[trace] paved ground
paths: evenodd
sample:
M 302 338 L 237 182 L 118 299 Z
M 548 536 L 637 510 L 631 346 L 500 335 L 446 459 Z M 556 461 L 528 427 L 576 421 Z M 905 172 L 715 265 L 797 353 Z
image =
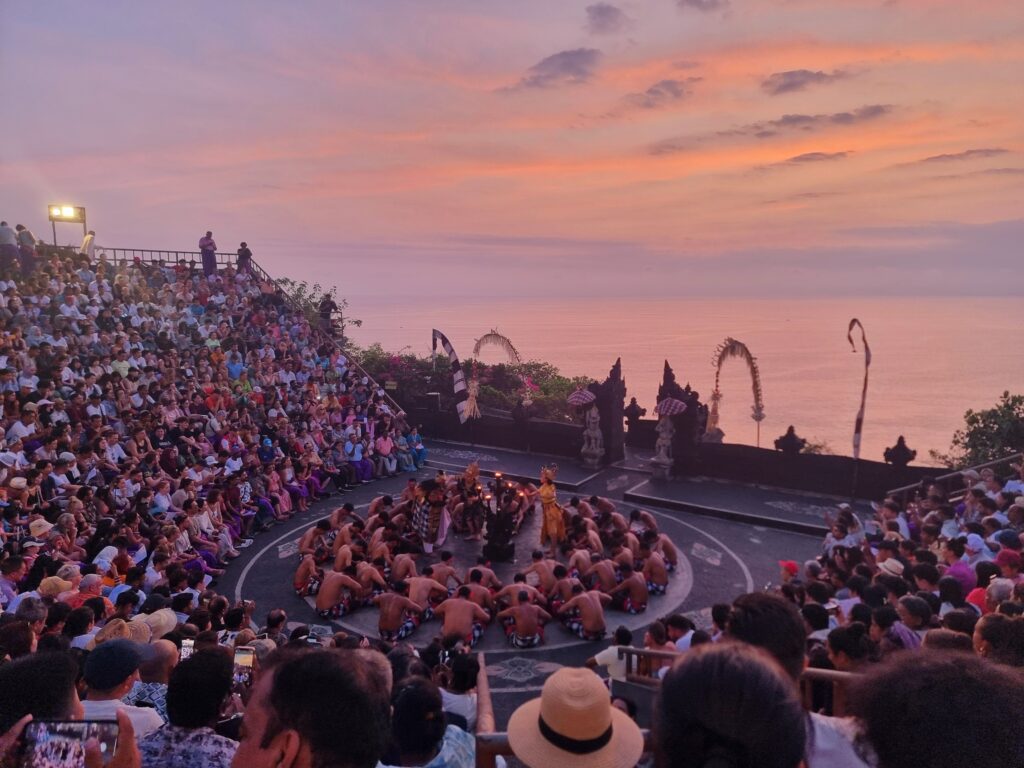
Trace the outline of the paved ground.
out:
M 673 539 L 683 557 L 666 596 L 653 598 L 647 613 L 637 618 L 609 611 L 609 627 L 623 623 L 635 630 L 637 645 L 642 641 L 642 630 L 652 619 L 677 611 L 693 616 L 700 624 L 708 623 L 711 604 L 728 601 L 741 592 L 761 589 L 778 579 L 778 559 L 804 560 L 818 554 L 820 538 L 645 505 L 657 518 L 663 530 Z M 308 604 L 295 596 L 291 587 L 297 541 L 303 531 L 343 501 L 351 501 L 361 512 L 376 495 L 401 492 L 406 476 L 370 484 L 320 503 L 309 512 L 259 537 L 233 565 L 221 580 L 222 593 L 257 600 L 257 616 L 262 618 L 271 607 L 285 607 L 293 624 L 308 623 L 329 632 L 337 628 L 375 635 L 376 611 L 365 608 L 328 628 Z M 578 665 L 605 644 L 582 643 L 555 625 L 548 627 L 546 646 L 528 651 L 509 650 L 498 627 L 489 627 L 480 648 L 486 652 L 498 727 L 503 728 L 509 714 L 521 702 L 536 695 L 548 674 L 563 665 Z M 560 476 L 579 488 L 559 494 L 564 502 L 572 495 L 600 495 L 621 500 L 624 492 L 647 481 L 650 476 L 639 470 L 616 465 L 595 474 L 561 460 Z M 432 458 L 458 469 L 476 457 L 485 471 L 494 469 L 536 476 L 540 466 L 551 459 L 486 448 L 448 444 L 432 448 Z M 757 488 L 716 483 L 716 503 L 739 506 L 764 505 L 778 500 L 776 492 L 764 491 L 759 503 Z M 516 541 L 516 563 L 497 566 L 499 576 L 509 582 L 515 570 L 529 562 L 530 551 L 537 545 L 537 520 L 523 529 Z M 451 539 L 444 545 L 454 551 L 460 567 L 472 563 L 481 545 Z M 422 626 L 411 640 L 425 644 L 438 626 L 433 621 Z M 825 507 L 831 501 L 801 496 L 802 503 Z M 424 468 L 417 477 L 433 476 L 434 469 Z

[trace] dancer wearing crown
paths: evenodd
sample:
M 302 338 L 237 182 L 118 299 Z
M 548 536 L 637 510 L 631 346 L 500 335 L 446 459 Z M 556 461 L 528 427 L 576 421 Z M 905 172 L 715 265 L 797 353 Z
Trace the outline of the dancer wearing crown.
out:
M 557 495 L 554 479 L 557 473 L 557 466 L 553 465 L 549 467 L 541 467 L 541 483 L 538 493 L 542 506 L 541 546 L 548 545 L 550 559 L 557 559 L 557 549 L 566 536 L 563 508 L 558 504 Z

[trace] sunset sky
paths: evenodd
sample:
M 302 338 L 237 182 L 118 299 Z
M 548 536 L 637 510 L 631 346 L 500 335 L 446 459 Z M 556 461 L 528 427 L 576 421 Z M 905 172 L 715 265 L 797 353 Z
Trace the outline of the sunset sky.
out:
M 247 239 L 259 260 L 276 273 L 352 286 L 367 296 L 508 292 L 552 296 L 568 290 L 597 295 L 687 295 L 1008 294 L 1020 291 L 1024 227 L 1024 7 L 1019 0 L 543 0 L 376 0 L 317 2 L 21 2 L 6 0 L 0 11 L 0 86 L 6 98 L 0 144 L 0 216 L 51 239 L 44 208 L 51 201 L 86 205 L 100 245 L 192 249 L 207 228 L 225 251 Z M 68 225 L 58 232 L 61 242 L 79 237 Z

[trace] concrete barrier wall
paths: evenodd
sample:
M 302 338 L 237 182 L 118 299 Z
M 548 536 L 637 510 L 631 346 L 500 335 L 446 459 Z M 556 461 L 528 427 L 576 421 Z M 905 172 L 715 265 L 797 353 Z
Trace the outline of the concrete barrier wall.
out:
M 529 420 L 525 429 L 515 424 L 512 419 L 486 415 L 479 419 L 472 419 L 461 425 L 455 414 L 421 410 L 411 410 L 409 418 L 411 423 L 420 424 L 428 442 L 431 437 L 441 439 L 516 450 L 526 450 L 566 457 L 578 457 L 583 443 L 582 437 L 583 427 L 579 425 L 533 419 Z

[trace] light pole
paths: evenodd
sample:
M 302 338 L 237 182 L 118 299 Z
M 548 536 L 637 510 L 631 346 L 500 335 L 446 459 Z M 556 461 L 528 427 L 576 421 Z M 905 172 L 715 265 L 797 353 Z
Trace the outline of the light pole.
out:
M 87 234 L 86 211 L 85 207 L 63 204 L 50 204 L 48 207 L 48 218 L 52 225 L 53 237 L 53 245 L 57 246 L 56 229 L 56 223 L 81 223 L 83 227 L 83 237 Z

